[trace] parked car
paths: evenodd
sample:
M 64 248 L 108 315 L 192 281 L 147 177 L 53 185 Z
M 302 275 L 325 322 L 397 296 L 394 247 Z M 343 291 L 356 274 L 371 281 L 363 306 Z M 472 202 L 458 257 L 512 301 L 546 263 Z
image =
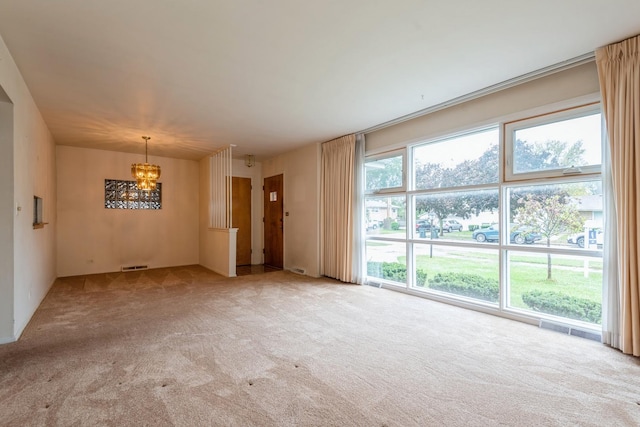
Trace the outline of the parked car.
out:
M 463 225 L 456 220 L 454 219 L 448 219 L 443 222 L 443 230 L 448 232 L 457 231 L 462 231 L 463 227 Z
M 585 233 L 575 233 L 577 234 L 570 235 L 567 240 L 567 243 L 572 244 L 576 244 L 578 247 L 583 248 L 585 247 Z M 595 242 L 598 247 L 601 247 L 603 243 L 603 231 L 600 229 L 592 229 L 591 232 L 595 233 L 595 238 L 596 242 Z
M 374 230 L 378 228 L 379 226 L 379 222 L 375 220 L 368 220 L 367 223 L 367 227 L 366 225 L 367 230 L 371 230 L 372 229 Z
M 531 244 L 542 239 L 541 233 L 533 232 L 530 228 L 522 226 L 515 225 L 511 227 L 510 238 L 510 242 L 518 244 Z M 473 239 L 479 242 L 497 242 L 499 239 L 499 224 L 495 224 L 487 228 L 482 228 L 474 231 L 472 235 Z

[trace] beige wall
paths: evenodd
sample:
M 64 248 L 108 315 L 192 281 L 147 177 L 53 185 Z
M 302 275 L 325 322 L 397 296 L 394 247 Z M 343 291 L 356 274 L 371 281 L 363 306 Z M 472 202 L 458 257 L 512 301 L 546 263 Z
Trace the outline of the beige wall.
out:
M 104 179 L 131 180 L 130 167 L 132 163 L 143 161 L 145 155 L 95 150 L 64 146 L 57 146 L 58 173 L 57 177 L 58 193 L 57 209 L 59 222 L 57 241 L 58 262 L 57 266 L 58 276 L 65 276 L 118 271 L 124 266 L 135 265 L 147 265 L 151 268 L 195 264 L 199 264 L 198 243 L 198 215 L 199 199 L 198 162 L 194 161 L 149 156 L 149 162 L 160 165 L 162 169 L 162 210 L 130 210 L 104 209 Z
M 284 217 L 284 269 L 300 268 L 305 270 L 306 274 L 315 277 L 319 277 L 319 216 L 320 168 L 320 144 L 311 144 L 299 149 L 269 159 L 262 162 L 263 177 L 268 177 L 280 174 L 284 175 L 284 211 L 290 214 Z
M 23 79 L 4 42 L 0 39 L 0 122 L 3 128 L 0 132 L 1 183 L 0 188 L 0 254 L 1 260 L 0 283 L 0 343 L 17 339 L 56 278 L 56 256 L 55 245 L 57 221 L 55 208 L 56 204 L 55 174 L 56 170 L 54 141 L 39 112 Z M 48 225 L 40 229 L 32 229 L 33 199 L 34 195 L 42 197 L 44 203 L 43 216 Z M 7 125 L 13 128 L 7 131 Z
M 371 153 L 384 151 L 411 143 L 435 138 L 452 133 L 494 123 L 497 119 L 506 120 L 512 114 L 600 92 L 599 87 L 596 65 L 592 62 L 575 67 L 511 88 L 404 122 L 366 135 L 366 153 Z

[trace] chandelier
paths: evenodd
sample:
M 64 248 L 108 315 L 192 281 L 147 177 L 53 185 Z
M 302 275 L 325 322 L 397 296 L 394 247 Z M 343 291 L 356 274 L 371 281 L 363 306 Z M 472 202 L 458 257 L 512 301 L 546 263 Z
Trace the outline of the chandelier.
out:
M 136 163 L 132 164 L 131 169 L 132 176 L 137 180 L 137 186 L 139 190 L 149 191 L 156 190 L 157 182 L 161 174 L 161 166 L 149 164 L 147 157 L 147 147 L 150 136 L 141 136 L 145 141 L 145 163 Z

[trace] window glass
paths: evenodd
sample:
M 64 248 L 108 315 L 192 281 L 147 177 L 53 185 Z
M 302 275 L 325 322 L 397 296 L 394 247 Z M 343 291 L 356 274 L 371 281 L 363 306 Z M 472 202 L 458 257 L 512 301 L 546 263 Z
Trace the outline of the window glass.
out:
M 516 186 L 508 188 L 510 222 L 519 230 L 522 237 L 527 239 L 526 243 L 542 245 L 549 247 L 601 249 L 603 240 L 603 201 L 601 180 L 595 181 L 583 181 L 564 183 L 524 186 Z M 514 242 L 520 244 L 525 243 L 523 240 Z
M 499 254 L 497 250 L 429 245 L 423 244 L 414 244 L 414 251 L 416 275 L 415 287 L 427 290 L 432 290 L 480 300 L 497 304 L 499 300 Z
M 470 242 L 475 230 L 486 227 L 498 222 L 499 191 L 495 189 L 464 191 L 455 191 L 440 193 L 434 193 L 414 196 L 415 220 L 413 230 L 413 237 L 417 239 L 425 238 L 430 239 L 437 238 Z
M 427 189 L 445 188 L 498 182 L 499 134 L 497 127 L 477 132 L 463 135 L 418 146 L 413 149 L 414 180 L 415 190 Z
M 407 281 L 406 252 L 406 244 L 397 242 L 374 240 L 367 240 L 366 247 L 367 274 L 369 278 L 375 278 L 406 285 Z
M 509 306 L 539 314 L 541 313 L 596 324 L 601 323 L 602 281 L 603 262 L 601 258 L 595 258 L 544 253 L 519 252 L 509 251 L 508 255 L 509 275 Z
M 404 189 L 404 152 L 388 156 L 371 158 L 365 161 L 365 186 L 366 192 L 370 193 L 387 189 Z
M 592 112 L 590 114 L 562 119 L 558 115 L 534 119 L 507 126 L 513 146 L 513 174 L 518 174 L 556 170 L 561 172 L 578 173 L 584 168 L 590 166 L 597 166 L 601 164 L 601 114 Z
M 404 196 L 391 196 L 387 197 L 368 197 L 365 202 L 365 212 L 367 235 L 373 235 L 381 237 L 397 237 L 404 238 L 406 235 L 406 200 Z

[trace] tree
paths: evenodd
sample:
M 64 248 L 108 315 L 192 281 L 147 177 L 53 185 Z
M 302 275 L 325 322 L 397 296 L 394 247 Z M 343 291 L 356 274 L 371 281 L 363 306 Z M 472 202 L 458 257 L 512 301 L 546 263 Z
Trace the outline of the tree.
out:
M 565 202 L 564 196 L 560 194 L 556 194 L 549 197 L 543 198 L 535 194 L 529 194 L 517 201 L 520 206 L 517 208 L 515 219 L 519 224 L 531 227 L 532 231 L 540 233 L 546 239 L 547 247 L 550 247 L 552 236 L 567 232 L 576 232 L 582 229 L 584 221 L 576 207 L 571 201 Z M 547 279 L 552 280 L 551 259 L 551 253 L 547 254 Z
M 451 168 L 444 168 L 438 163 L 415 164 L 415 185 L 417 190 L 426 189 L 453 188 L 463 185 L 478 185 L 498 182 L 499 160 L 499 148 L 497 143 L 488 149 L 477 159 L 463 161 Z M 443 233 L 442 223 L 448 216 L 456 216 L 466 218 L 485 212 L 492 212 L 498 209 L 499 195 L 497 191 L 467 191 L 465 192 L 451 192 L 418 197 L 415 206 L 416 218 L 428 212 L 435 214 L 440 222 L 440 233 Z M 533 171 L 585 165 L 583 155 L 585 150 L 581 141 L 573 143 L 551 140 L 541 143 L 530 143 L 517 139 L 514 146 L 516 170 Z M 529 188 L 514 188 L 510 194 L 510 217 L 514 217 L 522 199 L 529 194 L 542 202 L 548 198 L 559 194 L 557 188 L 549 188 L 547 192 L 539 189 L 534 194 Z M 561 203 L 567 203 L 569 196 L 566 192 L 559 195 Z
M 543 143 L 531 143 L 517 139 L 514 145 L 514 170 L 520 172 L 524 172 L 564 168 L 572 166 L 583 166 L 586 162 L 583 157 L 585 152 L 582 141 L 578 141 L 571 144 L 565 141 L 550 140 Z
M 494 145 L 483 153 L 478 159 L 464 161 L 451 168 L 444 168 L 439 164 L 435 163 L 417 164 L 416 169 L 416 189 L 450 188 L 462 185 L 471 185 L 498 182 L 498 145 Z M 444 235 L 443 222 L 447 217 L 452 216 L 467 218 L 474 214 L 478 216 L 479 212 L 498 210 L 498 193 L 493 191 L 468 191 L 468 192 L 440 194 L 418 198 L 416 204 L 416 217 L 431 212 L 438 217 L 440 228 L 440 234 Z
M 400 187 L 402 184 L 403 170 L 402 157 L 393 157 L 365 163 L 366 186 L 366 190 L 375 190 L 385 188 Z

